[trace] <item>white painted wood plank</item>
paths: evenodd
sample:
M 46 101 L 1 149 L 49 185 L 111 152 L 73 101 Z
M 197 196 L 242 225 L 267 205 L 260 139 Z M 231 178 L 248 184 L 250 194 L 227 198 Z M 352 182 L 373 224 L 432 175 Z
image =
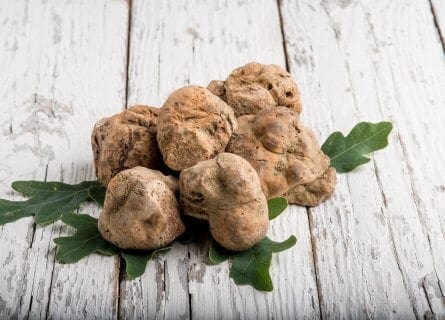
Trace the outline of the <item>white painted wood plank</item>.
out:
M 48 165 L 47 180 L 60 180 L 71 183 L 93 178 L 90 132 L 95 120 L 121 110 L 125 104 L 126 47 L 128 10 L 126 1 L 13 1 L 2 1 L 0 12 L 0 62 L 2 71 L 0 75 L 1 126 L 0 151 L 2 158 L 0 168 L 1 196 L 7 196 L 10 182 L 17 179 L 43 179 Z M 0 276 L 0 318 L 86 318 L 112 318 L 116 316 L 118 278 L 115 272 L 115 259 L 94 256 L 72 265 L 55 264 L 53 237 L 60 235 L 60 224 L 33 229 L 32 218 L 3 226 L 0 230 L 0 262 L 2 269 Z M 86 212 L 97 214 L 95 209 L 87 207 Z
M 438 317 L 444 315 L 444 223 L 445 181 L 443 168 L 445 137 L 442 121 L 445 117 L 445 62 L 428 1 L 288 1 L 283 2 L 284 29 L 291 70 L 302 85 L 303 99 L 303 118 L 325 136 L 334 129 L 346 132 L 359 120 L 378 121 L 388 119 L 393 121 L 395 128 L 389 147 L 374 157 L 374 162 L 347 176 L 341 176 L 334 199 L 311 211 L 312 232 L 316 250 L 316 266 L 320 289 L 322 316 L 328 318 L 409 318 Z
M 224 79 L 232 69 L 254 60 L 285 66 L 277 3 L 273 1 L 171 1 L 167 2 L 134 0 L 132 6 L 131 40 L 128 85 L 128 104 L 142 103 L 160 106 L 171 91 L 188 84 L 207 85 L 212 79 Z M 150 318 L 188 318 L 190 314 L 193 319 L 251 318 L 315 318 L 319 316 L 318 299 L 315 281 L 307 213 L 304 208 L 292 207 L 288 212 L 274 222 L 271 233 L 275 239 L 281 240 L 294 233 L 299 239 L 298 246 L 273 258 L 272 269 L 275 292 L 267 294 L 257 292 L 249 287 L 238 287 L 229 279 L 227 265 L 212 267 L 206 265 L 207 243 L 201 247 L 176 245 L 173 250 L 150 265 L 145 275 L 139 280 L 123 282 L 121 286 L 121 317 L 128 319 L 141 317 Z
M 438 30 L 438 34 L 441 38 L 444 50 L 445 48 L 445 2 L 442 0 L 429 0 L 431 3 L 431 9 L 434 16 L 433 18 L 435 19 L 436 27 Z

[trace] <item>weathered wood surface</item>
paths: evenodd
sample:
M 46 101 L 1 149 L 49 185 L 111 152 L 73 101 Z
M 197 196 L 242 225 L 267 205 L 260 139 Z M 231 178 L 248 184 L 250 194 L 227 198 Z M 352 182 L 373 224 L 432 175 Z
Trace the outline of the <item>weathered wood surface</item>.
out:
M 205 264 L 208 242 L 199 246 L 175 244 L 173 249 L 150 263 L 143 277 L 130 281 L 123 276 L 118 258 L 92 256 L 74 265 L 60 265 L 54 261 L 53 238 L 67 230 L 59 224 L 35 228 L 29 218 L 0 228 L 0 318 L 87 318 L 227 319 L 352 318 L 445 318 L 445 153 L 443 149 L 445 142 L 445 64 L 443 44 L 445 6 L 442 0 L 382 0 L 374 1 L 340 0 L 182 1 L 108 0 L 82 1 L 6 0 L 0 6 L 0 197 L 19 197 L 10 192 L 10 182 L 17 179 L 43 179 L 75 182 L 93 178 L 89 140 L 92 124 L 100 118 L 117 112 L 126 106 L 138 103 L 160 106 L 171 91 L 187 84 L 205 85 L 212 79 L 223 79 L 233 68 L 254 60 L 288 66 L 300 85 L 304 107 L 302 119 L 315 130 L 321 141 L 333 130 L 347 131 L 359 120 L 392 120 L 395 126 L 389 148 L 374 156 L 374 161 L 351 175 L 341 175 L 335 196 L 325 204 L 310 210 L 294 206 L 272 224 L 270 236 L 280 241 L 292 233 L 298 237 L 297 247 L 273 257 L 272 272 L 275 290 L 268 294 L 257 292 L 249 287 L 237 287 L 228 277 L 227 264 L 212 267 Z M 97 209 L 91 206 L 81 209 L 97 215 Z
M 0 188 L 2 197 L 9 196 L 10 182 L 19 179 L 59 180 L 71 183 L 94 178 L 91 162 L 90 139 L 91 127 L 98 118 L 120 111 L 125 104 L 128 4 L 124 1 L 38 1 L 13 0 L 0 2 L 0 103 L 1 107 L 0 164 Z M 67 317 L 87 319 L 113 317 L 117 311 L 116 305 L 118 280 L 115 276 L 115 259 L 93 256 L 74 265 L 62 265 L 55 263 L 53 239 L 66 230 L 59 224 L 46 227 L 34 227 L 30 218 L 0 227 L 0 319 L 18 318 L 41 319 L 48 317 L 58 319 Z M 97 214 L 96 210 L 89 208 L 88 213 Z
M 341 176 L 334 199 L 310 211 L 311 231 L 314 244 L 322 315 L 327 318 L 347 317 L 356 318 L 374 317 L 417 318 L 432 315 L 444 315 L 444 211 L 444 162 L 445 128 L 440 124 L 445 118 L 445 60 L 428 2 L 420 1 L 329 1 L 283 1 L 283 22 L 290 67 L 302 89 L 305 108 L 303 118 L 323 136 L 334 129 L 349 130 L 351 124 L 363 119 L 374 121 L 390 119 L 395 127 L 389 148 L 374 157 L 375 162 L 347 176 Z

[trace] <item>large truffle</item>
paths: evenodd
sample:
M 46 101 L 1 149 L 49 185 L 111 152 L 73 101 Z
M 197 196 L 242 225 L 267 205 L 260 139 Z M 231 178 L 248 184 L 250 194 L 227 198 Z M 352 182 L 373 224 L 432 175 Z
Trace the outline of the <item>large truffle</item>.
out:
M 247 249 L 264 238 L 267 231 L 269 222 L 268 217 L 267 201 L 261 189 L 259 177 L 253 168 L 247 161 L 236 155 L 228 153 L 221 153 L 216 158 L 201 162 L 190 168 L 181 171 L 179 184 L 181 197 L 180 201 L 184 214 L 209 221 L 211 233 L 215 240 L 226 249 L 239 251 Z
M 131 108 L 111 117 L 102 119 L 95 124 L 92 134 L 92 146 L 94 157 L 95 168 L 98 181 L 107 186 L 112 177 L 123 170 L 138 166 L 142 166 L 154 169 L 158 169 L 162 168 L 163 163 L 161 154 L 158 147 L 156 137 L 156 124 L 159 112 L 158 108 L 140 105 Z
M 259 175 L 264 193 L 269 198 L 281 195 L 297 184 L 305 184 L 313 181 L 322 175 L 329 165 L 329 159 L 320 149 L 317 139 L 312 131 L 300 124 L 298 114 L 293 110 L 283 107 L 279 107 L 260 111 L 257 115 L 246 115 L 238 118 L 238 128 L 234 133 L 225 151 L 239 155 L 248 161 L 255 169 Z
M 294 204 L 313 207 L 328 199 L 333 193 L 335 188 L 336 182 L 336 170 L 332 167 L 327 169 L 323 175 L 312 182 L 305 184 L 295 186 L 288 190 L 283 196 L 287 198 L 289 203 Z
M 181 220 L 179 206 L 175 194 L 178 188 L 176 179 L 170 176 L 164 176 L 161 172 L 141 167 L 125 170 L 116 175 L 110 182 L 107 189 L 104 206 L 99 218 L 98 227 L 104 239 L 123 249 L 154 249 L 162 247 L 170 243 L 177 237 L 182 234 L 185 228 Z
M 225 94 L 227 98 L 227 102 L 234 110 L 237 117 L 248 114 L 255 114 L 261 110 L 281 106 L 289 108 L 300 114 L 301 108 L 300 94 L 296 83 L 288 72 L 276 65 L 266 65 L 254 62 L 252 62 L 234 70 L 228 77 L 225 82 Z M 220 82 L 216 82 L 212 87 L 212 90 L 217 90 L 221 91 Z
M 206 89 L 198 86 L 187 86 L 173 92 L 164 104 L 159 116 L 157 137 L 159 146 L 165 162 L 171 169 L 179 171 L 192 166 L 201 161 L 212 158 L 224 150 L 236 125 L 236 120 L 233 111 L 226 103 Z

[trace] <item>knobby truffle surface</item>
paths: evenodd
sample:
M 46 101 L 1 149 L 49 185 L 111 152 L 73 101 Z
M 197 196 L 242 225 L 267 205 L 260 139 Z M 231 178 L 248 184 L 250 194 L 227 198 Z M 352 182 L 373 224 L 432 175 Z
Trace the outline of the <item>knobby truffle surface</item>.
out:
M 329 165 L 329 159 L 320 149 L 317 139 L 312 131 L 300 124 L 298 114 L 293 110 L 283 107 L 261 110 L 255 115 L 246 115 L 238 118 L 238 127 L 232 136 L 226 151 L 239 155 L 248 161 L 256 170 L 260 178 L 262 188 L 267 198 L 276 197 L 286 192 L 295 185 L 309 183 L 321 176 Z
M 208 220 L 213 238 L 226 249 L 238 251 L 247 249 L 264 238 L 267 231 L 269 222 L 268 217 L 267 200 L 262 192 L 259 178 L 253 167 L 245 160 L 236 155 L 228 153 L 222 153 L 213 159 L 201 162 L 190 168 L 183 170 L 180 175 L 179 184 L 181 197 L 180 201 L 183 212 L 187 215 Z
M 222 100 L 205 88 L 197 86 L 187 86 L 173 92 L 164 104 L 159 115 L 157 139 L 164 161 L 171 169 L 179 171 L 192 166 L 201 161 L 212 158 L 224 150 L 236 125 L 236 119 L 232 109 Z
M 212 80 L 209 84 L 207 88 L 210 92 L 217 96 L 222 100 L 225 102 L 227 102 L 226 92 L 225 87 L 225 81 L 217 80 Z
M 110 180 L 120 171 L 138 166 L 142 166 L 154 169 L 160 169 L 163 165 L 162 156 L 158 148 L 156 136 L 157 133 L 156 124 L 159 112 L 158 108 L 140 105 L 130 108 L 120 113 L 108 118 L 104 118 L 95 124 L 92 134 L 92 145 L 96 175 L 99 181 L 106 187 Z
M 336 182 L 336 170 L 331 167 L 326 170 L 322 176 L 318 178 L 314 181 L 306 184 L 301 185 L 297 185 L 288 190 L 283 196 L 287 198 L 289 203 L 293 204 L 297 204 L 303 206 L 308 206 L 312 207 L 317 205 L 326 200 L 333 194 L 335 188 Z
M 291 75 L 285 70 L 276 65 L 266 65 L 255 62 L 251 62 L 241 67 L 236 69 L 229 75 L 224 84 L 225 88 L 225 95 L 227 98 L 227 103 L 234 109 L 236 117 L 249 114 L 255 114 L 261 110 L 280 106 L 289 108 L 300 114 L 301 108 L 300 94 L 297 86 Z M 211 91 L 218 92 L 222 91 L 220 82 L 213 84 Z
M 160 248 L 170 243 L 177 237 L 182 234 L 185 228 L 180 216 L 180 209 L 175 194 L 178 189 L 176 179 L 170 176 L 165 176 L 161 172 L 141 167 L 125 170 L 117 174 L 110 182 L 107 189 L 104 206 L 99 218 L 98 228 L 104 239 L 123 249 L 141 249 L 146 250 Z

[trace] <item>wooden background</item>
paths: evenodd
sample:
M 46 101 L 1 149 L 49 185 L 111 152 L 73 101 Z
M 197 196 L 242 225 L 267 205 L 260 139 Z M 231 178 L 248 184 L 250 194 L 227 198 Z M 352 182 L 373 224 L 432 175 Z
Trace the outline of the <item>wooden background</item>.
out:
M 10 189 L 10 182 L 19 179 L 57 180 L 72 183 L 94 178 L 89 138 L 94 122 L 137 102 L 160 106 L 171 91 L 186 84 L 206 85 L 211 79 L 224 79 L 231 70 L 250 61 L 277 64 L 287 68 L 297 80 L 302 93 L 303 121 L 314 129 L 322 142 L 334 130 L 348 131 L 358 121 L 392 120 L 395 127 L 388 149 L 374 156 L 374 161 L 353 173 L 340 176 L 335 196 L 314 210 L 293 206 L 273 224 L 269 234 L 278 241 L 294 233 L 299 240 L 296 247 L 273 257 L 272 274 L 275 290 L 267 295 L 248 287 L 238 287 L 229 279 L 227 264 L 209 268 L 205 263 L 207 246 L 175 244 L 173 250 L 150 263 L 144 276 L 134 281 L 126 280 L 118 259 L 93 255 L 76 264 L 60 265 L 54 259 L 55 247 L 51 239 L 70 232 L 59 223 L 45 227 L 36 227 L 30 218 L 0 227 L 0 319 L 138 319 L 291 319 L 295 318 L 354 319 L 445 319 L 445 0 L 290 0 L 212 1 L 196 0 L 168 1 L 146 0 L 0 0 L 0 198 L 19 199 Z M 99 215 L 95 206 L 84 206 L 80 211 Z

